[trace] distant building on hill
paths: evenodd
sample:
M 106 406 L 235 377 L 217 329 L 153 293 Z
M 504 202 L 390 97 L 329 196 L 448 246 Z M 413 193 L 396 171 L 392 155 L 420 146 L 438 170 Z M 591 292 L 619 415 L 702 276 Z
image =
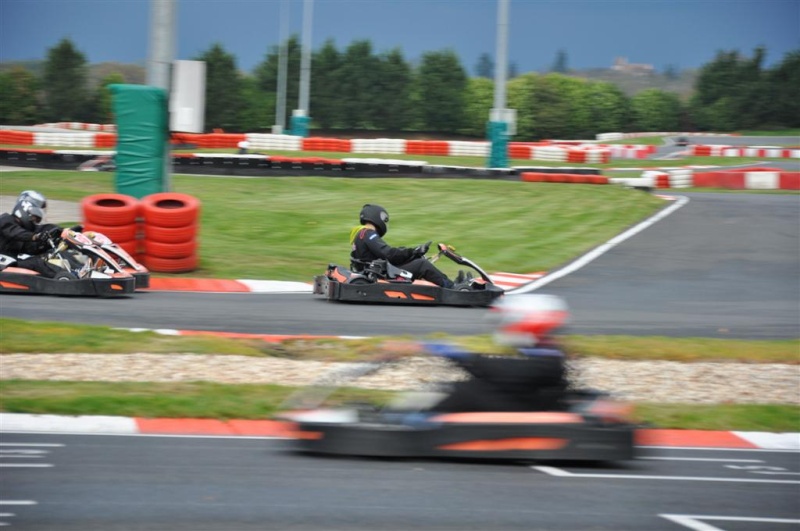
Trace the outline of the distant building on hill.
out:
M 628 63 L 627 57 L 618 57 L 614 59 L 614 64 L 611 68 L 612 70 L 629 74 L 638 75 L 646 75 L 653 74 L 655 70 L 652 64 L 642 64 Z

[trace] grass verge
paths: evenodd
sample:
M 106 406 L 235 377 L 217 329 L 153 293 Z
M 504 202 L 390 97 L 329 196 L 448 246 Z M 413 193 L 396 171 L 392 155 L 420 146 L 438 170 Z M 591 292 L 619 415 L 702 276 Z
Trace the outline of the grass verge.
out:
M 279 411 L 281 404 L 296 388 L 268 385 L 232 385 L 198 382 L 176 384 L 144 383 L 68 382 L 0 380 L 0 407 L 2 411 L 16 413 L 74 415 L 101 415 L 158 418 L 266 419 Z M 653 428 L 787 432 L 800 432 L 800 407 L 784 405 L 729 405 L 661 404 L 644 403 L 635 405 L 634 419 L 638 423 Z M 331 397 L 333 402 L 371 402 L 377 404 L 386 403 L 394 393 L 388 392 L 343 388 Z

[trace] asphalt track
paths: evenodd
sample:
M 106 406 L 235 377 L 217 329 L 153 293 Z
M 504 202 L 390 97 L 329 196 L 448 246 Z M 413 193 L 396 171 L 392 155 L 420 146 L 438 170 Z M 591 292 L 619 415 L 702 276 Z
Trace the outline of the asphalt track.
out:
M 484 463 L 311 457 L 287 452 L 288 441 L 270 439 L 143 437 L 49 434 L 3 434 L 1 462 L 4 476 L 0 523 L 11 524 L 11 529 L 77 531 L 127 531 L 370 530 L 499 530 L 718 531 L 794 530 L 800 522 L 797 452 L 663 448 L 643 448 L 637 461 L 596 466 L 561 463 Z M 703 523 L 715 527 L 690 527 L 686 521 Z
M 581 268 L 536 290 L 565 297 L 574 315 L 570 334 L 614 334 L 765 339 L 800 337 L 800 195 L 740 193 L 674 193 L 691 199 L 684 206 L 614 247 Z M 117 327 L 215 331 L 261 334 L 303 334 L 359 336 L 396 335 L 421 336 L 437 332 L 464 335 L 489 332 L 485 309 L 434 307 L 375 306 L 330 303 L 308 294 L 199 293 L 147 292 L 125 299 L 77 299 L 5 294 L 0 300 L 0 316 L 33 320 L 99 324 Z

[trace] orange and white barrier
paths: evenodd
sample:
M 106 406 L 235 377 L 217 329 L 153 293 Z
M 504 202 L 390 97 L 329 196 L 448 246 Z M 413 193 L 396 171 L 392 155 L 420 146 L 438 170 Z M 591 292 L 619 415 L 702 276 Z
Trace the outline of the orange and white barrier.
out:
M 778 158 L 800 158 L 800 147 L 792 147 L 788 148 L 775 146 L 757 146 L 737 147 L 729 145 L 693 145 L 691 150 L 692 156 L 711 156 L 734 157 Z

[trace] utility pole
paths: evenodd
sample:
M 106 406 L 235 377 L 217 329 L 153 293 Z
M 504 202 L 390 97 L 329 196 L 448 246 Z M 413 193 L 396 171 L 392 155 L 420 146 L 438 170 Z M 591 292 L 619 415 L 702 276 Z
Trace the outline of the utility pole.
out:
M 509 0 L 498 0 L 497 30 L 494 97 L 494 106 L 491 110 L 487 130 L 488 137 L 491 143 L 490 155 L 487 165 L 492 168 L 503 168 L 508 167 L 508 138 L 511 133 L 509 121 L 513 113 L 506 106 L 506 88 L 508 57 L 507 48 L 508 36 Z
M 302 37 L 300 81 L 298 109 L 293 111 L 292 122 L 292 134 L 298 136 L 307 137 L 309 132 L 309 125 L 310 121 L 309 112 L 309 97 L 311 62 L 312 32 L 313 8 L 313 0 L 304 0 L 303 9 L 303 24 Z
M 176 54 L 176 24 L 177 0 L 151 0 L 150 49 L 146 72 L 146 84 L 165 89 L 168 103 L 170 99 L 172 64 Z M 164 157 L 163 189 L 168 192 L 171 188 L 171 158 L 169 136 L 168 131 Z
M 290 7 L 289 0 L 281 0 L 280 9 L 279 36 L 280 42 L 277 87 L 276 118 L 272 132 L 276 134 L 284 134 L 286 123 L 286 104 L 288 56 L 288 35 L 289 15 Z

